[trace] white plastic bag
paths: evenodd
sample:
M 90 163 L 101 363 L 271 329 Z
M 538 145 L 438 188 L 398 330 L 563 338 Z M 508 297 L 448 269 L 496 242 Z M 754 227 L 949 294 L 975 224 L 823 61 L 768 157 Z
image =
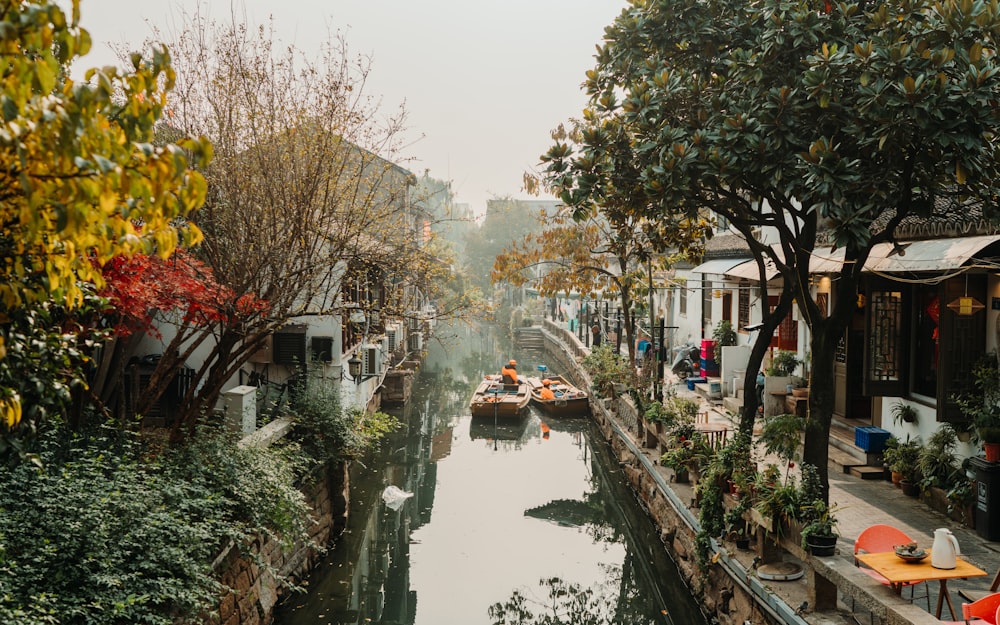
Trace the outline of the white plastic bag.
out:
M 393 510 L 399 510 L 407 499 L 413 496 L 413 493 L 407 492 L 393 485 L 389 485 L 384 491 L 382 497 L 386 505 Z

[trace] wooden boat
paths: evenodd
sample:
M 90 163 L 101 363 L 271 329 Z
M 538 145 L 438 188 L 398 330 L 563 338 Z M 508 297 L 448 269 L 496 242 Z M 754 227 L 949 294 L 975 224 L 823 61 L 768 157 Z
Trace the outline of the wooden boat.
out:
M 517 418 L 523 415 L 531 400 L 530 386 L 523 380 L 517 384 L 503 384 L 498 376 L 491 376 L 486 377 L 479 385 L 473 394 L 470 406 L 472 416 L 477 418 L 494 417 L 501 419 Z
M 541 398 L 540 393 L 543 386 L 542 378 L 536 377 L 525 378 L 531 389 L 531 400 L 547 414 L 551 416 L 566 417 L 577 417 L 589 415 L 590 408 L 588 394 L 570 383 L 564 378 L 558 375 L 547 374 L 545 378 L 551 381 L 550 387 L 556 395 L 555 399 L 546 400 Z

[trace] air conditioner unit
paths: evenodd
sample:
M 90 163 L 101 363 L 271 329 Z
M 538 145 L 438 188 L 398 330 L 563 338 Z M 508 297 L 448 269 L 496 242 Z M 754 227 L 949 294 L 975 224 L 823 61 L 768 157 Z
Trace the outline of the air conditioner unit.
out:
M 378 346 L 372 345 L 365 345 L 362 349 L 362 375 L 381 375 L 381 355 Z
M 408 340 L 408 348 L 410 352 L 422 351 L 423 335 L 419 333 L 414 333 L 409 335 Z
M 408 319 L 408 329 L 412 331 L 420 329 L 421 325 L 421 319 L 416 315 L 418 315 L 417 311 L 410 311 Z
M 386 334 L 388 351 L 391 353 L 396 352 L 399 346 L 399 330 L 393 328 L 387 329 Z

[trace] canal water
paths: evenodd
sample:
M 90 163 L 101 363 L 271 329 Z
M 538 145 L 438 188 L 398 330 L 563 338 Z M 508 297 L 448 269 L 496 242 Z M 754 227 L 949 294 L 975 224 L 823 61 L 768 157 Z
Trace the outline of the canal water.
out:
M 472 420 L 467 406 L 473 390 L 484 374 L 498 372 L 501 363 L 516 357 L 522 375 L 533 375 L 545 355 L 515 351 L 493 332 L 461 329 L 431 345 L 408 406 L 396 413 L 404 425 L 372 456 L 353 465 L 349 528 L 306 583 L 307 593 L 291 595 L 275 615 L 277 625 L 445 624 L 486 625 L 548 623 L 581 625 L 706 624 L 697 605 L 662 548 L 652 522 L 637 505 L 603 439 L 588 418 L 549 420 L 534 408 L 521 420 L 509 424 Z M 407 495 L 399 507 L 387 505 L 384 495 L 398 489 Z

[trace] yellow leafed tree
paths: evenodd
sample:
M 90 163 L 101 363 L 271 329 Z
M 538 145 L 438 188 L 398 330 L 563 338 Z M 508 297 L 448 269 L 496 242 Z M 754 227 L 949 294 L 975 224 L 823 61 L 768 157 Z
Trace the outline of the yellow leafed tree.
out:
M 186 223 L 184 217 L 204 202 L 206 185 L 203 177 L 190 168 L 211 158 L 209 143 L 188 138 L 166 146 L 153 146 L 153 129 L 165 107 L 166 94 L 175 80 L 166 49 L 154 50 L 150 59 L 132 54 L 130 71 L 107 68 L 87 71 L 84 82 L 71 79 L 68 69 L 73 61 L 87 53 L 92 41 L 80 25 L 80 0 L 62 3 L 70 12 L 49 0 L 27 0 L 0 5 L 0 46 L 4 58 L 0 99 L 0 218 L 2 225 L 0 232 L 0 322 L 5 328 L 14 310 L 51 301 L 71 309 L 83 301 L 82 283 L 101 284 L 100 264 L 115 256 L 144 252 L 167 256 L 178 246 L 199 241 L 199 229 Z M 22 414 L 17 392 L 10 388 L 0 388 L 0 418 L 7 427 L 15 427 Z

